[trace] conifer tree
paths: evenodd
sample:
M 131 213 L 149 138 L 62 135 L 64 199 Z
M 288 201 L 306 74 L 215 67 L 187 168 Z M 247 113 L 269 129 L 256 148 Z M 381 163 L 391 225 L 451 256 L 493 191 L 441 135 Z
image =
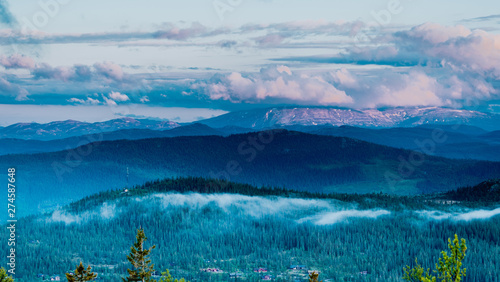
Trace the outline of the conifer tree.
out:
M 82 262 L 80 262 L 80 265 L 75 269 L 74 274 L 66 273 L 66 277 L 68 281 L 69 282 L 79 282 L 90 281 L 94 280 L 97 276 L 97 274 L 94 274 L 91 270 L 91 266 L 89 266 L 85 269 Z
M 7 274 L 6 270 L 2 267 L 1 269 L 0 267 L 0 282 L 14 282 L 14 279 Z
M 142 228 L 137 230 L 136 241 L 131 248 L 131 252 L 127 257 L 128 261 L 133 265 L 133 269 L 127 269 L 129 276 L 121 279 L 125 282 L 137 281 L 146 282 L 151 282 L 156 281 L 150 277 L 154 271 L 154 264 L 151 264 L 151 260 L 149 258 L 152 248 L 153 250 L 156 246 L 154 245 L 148 249 L 144 249 L 144 243 L 147 239 L 143 229 Z
M 323 282 L 321 281 L 318 280 L 319 274 L 320 273 L 312 272 L 309 276 L 309 282 Z
M 185 282 L 187 281 L 183 278 L 179 280 L 177 279 L 174 280 L 171 275 L 168 269 L 164 272 L 161 273 L 162 275 L 159 281 L 160 282 Z
M 467 248 L 465 239 L 459 240 L 457 234 L 455 234 L 454 240 L 448 239 L 448 246 L 451 252 L 450 256 L 446 251 L 442 251 L 442 256 L 436 266 L 435 273 L 438 273 L 438 278 L 429 274 L 429 268 L 426 272 L 416 261 L 416 265 L 413 269 L 407 266 L 403 269 L 405 273 L 403 277 L 404 280 L 412 282 L 434 282 L 438 281 L 437 279 L 442 282 L 461 282 L 462 278 L 466 276 L 466 269 L 462 267 L 462 260 L 464 259 Z

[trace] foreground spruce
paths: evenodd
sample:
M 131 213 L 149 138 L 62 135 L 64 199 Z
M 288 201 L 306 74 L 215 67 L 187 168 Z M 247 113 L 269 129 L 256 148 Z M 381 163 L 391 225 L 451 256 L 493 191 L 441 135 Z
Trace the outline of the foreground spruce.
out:
M 151 264 L 151 260 L 149 258 L 152 249 L 157 247 L 154 245 L 148 249 L 144 249 L 144 243 L 147 239 L 143 229 L 137 230 L 136 241 L 131 248 L 131 252 L 127 257 L 128 261 L 133 265 L 133 269 L 128 269 L 129 276 L 126 278 L 122 278 L 123 282 L 138 281 L 146 282 L 155 281 L 151 277 L 154 270 L 154 264 Z
M 68 281 L 69 282 L 79 282 L 90 281 L 94 280 L 97 276 L 97 274 L 94 274 L 91 270 L 91 266 L 89 266 L 85 269 L 82 262 L 80 262 L 80 264 L 75 270 L 73 274 L 69 273 L 66 273 L 66 277 Z

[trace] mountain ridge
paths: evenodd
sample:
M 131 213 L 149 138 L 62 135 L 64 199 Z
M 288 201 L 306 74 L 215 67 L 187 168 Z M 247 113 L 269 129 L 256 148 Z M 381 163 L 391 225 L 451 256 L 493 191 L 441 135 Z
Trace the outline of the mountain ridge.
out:
M 72 120 L 58 121 L 42 124 L 34 122 L 32 123 L 17 123 L 6 127 L 0 128 L 0 138 L 30 139 L 45 140 L 51 140 L 97 133 L 116 131 L 116 130 L 133 128 L 138 129 L 146 129 L 159 130 L 172 129 L 181 125 L 171 121 L 159 121 L 148 119 L 121 118 L 100 122 L 91 123 Z
M 261 109 L 233 112 L 199 122 L 210 126 L 216 128 L 232 125 L 237 125 L 243 127 L 257 129 L 273 128 L 297 125 L 308 126 L 325 125 L 340 126 L 345 125 L 372 128 L 405 127 L 411 127 L 428 124 L 462 124 L 476 126 L 488 130 L 500 130 L 500 115 L 475 111 L 436 107 L 397 108 L 357 110 L 340 108 L 316 107 L 276 107 Z
M 188 176 L 218 178 L 260 186 L 267 185 L 304 191 L 329 193 L 333 192 L 348 193 L 383 192 L 406 195 L 450 190 L 462 186 L 472 185 L 487 179 L 500 177 L 500 163 L 471 160 L 455 160 L 421 154 L 425 162 L 414 165 L 407 163 L 417 153 L 413 151 L 393 148 L 348 138 L 316 135 L 282 130 L 266 132 L 231 135 L 227 137 L 215 136 L 204 136 L 108 141 L 93 143 L 72 150 L 30 155 L 14 155 L 0 156 L 0 167 L 5 171 L 14 164 L 19 172 L 19 185 L 26 188 L 19 191 L 19 199 L 24 199 L 23 210 L 57 204 L 93 193 L 167 177 Z

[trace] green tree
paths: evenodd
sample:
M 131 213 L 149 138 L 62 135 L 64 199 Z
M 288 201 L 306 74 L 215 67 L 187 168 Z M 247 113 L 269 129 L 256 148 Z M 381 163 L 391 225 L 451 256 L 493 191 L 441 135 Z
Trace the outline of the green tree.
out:
M 430 273 L 430 269 L 424 270 L 424 269 L 418 262 L 416 258 L 415 262 L 416 266 L 413 268 L 408 267 L 410 266 L 406 266 L 404 269 L 405 275 L 404 273 L 403 279 L 410 282 L 435 281 L 435 277 L 432 276 L 428 273 Z
M 14 282 L 14 279 L 7 274 L 6 270 L 2 267 L 1 269 L 0 267 L 0 282 Z
M 313 272 L 309 275 L 309 282 L 323 282 L 318 280 L 319 279 L 318 276 L 319 278 L 319 273 Z
M 454 240 L 448 239 L 448 246 L 451 252 L 451 255 L 444 251 L 442 253 L 442 258 L 440 258 L 438 264 L 435 265 L 439 273 L 438 278 L 445 282 L 458 282 L 462 281 L 462 278 L 466 276 L 466 270 L 464 267 L 462 270 L 462 261 L 465 257 L 467 248 L 466 244 L 466 240 L 462 238 L 459 242 L 458 236 L 455 234 Z
M 168 269 L 164 272 L 161 273 L 162 275 L 159 281 L 160 282 L 185 282 L 187 281 L 183 278 L 179 280 L 177 279 L 174 280 L 171 275 Z
M 441 282 L 458 282 L 462 281 L 462 278 L 466 276 L 466 269 L 462 267 L 462 262 L 465 257 L 467 248 L 465 239 L 461 238 L 460 242 L 456 233 L 453 242 L 449 237 L 448 244 L 451 254 L 449 255 L 446 251 L 442 251 L 442 256 L 436 266 L 435 273 L 438 273 L 438 277 L 433 276 L 429 274 L 430 270 L 424 271 L 423 267 L 418 264 L 417 260 L 414 269 L 407 266 L 403 269 L 405 273 L 403 277 L 404 280 L 412 282 L 436 282 L 438 278 Z
M 74 274 L 66 273 L 66 277 L 68 281 L 69 282 L 74 282 L 89 281 L 94 280 L 97 276 L 97 274 L 94 274 L 91 270 L 91 266 L 89 266 L 85 269 L 82 262 L 80 262 L 80 265 L 75 269 Z
M 142 228 L 137 230 L 136 241 L 131 248 L 131 252 L 127 257 L 128 261 L 133 265 L 133 269 L 127 269 L 129 276 L 121 279 L 125 282 L 137 281 L 146 282 L 154 282 L 155 280 L 151 278 L 152 274 L 154 271 L 154 264 L 151 264 L 151 260 L 149 258 L 152 248 L 153 250 L 156 246 L 154 245 L 148 249 L 144 249 L 144 243 L 147 239 L 143 229 Z

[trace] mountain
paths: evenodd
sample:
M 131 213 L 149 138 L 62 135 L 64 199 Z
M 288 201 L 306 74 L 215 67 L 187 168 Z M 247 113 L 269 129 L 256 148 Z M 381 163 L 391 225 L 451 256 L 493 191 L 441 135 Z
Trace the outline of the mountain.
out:
M 18 123 L 6 127 L 0 128 L 0 138 L 30 139 L 41 140 L 48 140 L 59 139 L 90 134 L 115 131 L 122 129 L 141 129 L 162 130 L 171 129 L 180 126 L 179 124 L 169 121 L 159 121 L 144 119 L 122 118 L 102 122 L 90 123 L 71 120 L 63 121 L 57 121 L 45 124 L 33 123 Z
M 195 124 L 191 124 L 175 128 L 165 132 L 165 133 L 169 135 L 168 137 L 193 136 L 201 136 L 220 135 L 224 135 L 224 133 L 223 132 L 212 128 L 206 125 L 199 123 L 193 123 Z
M 494 161 L 500 161 L 500 139 L 497 132 L 488 132 L 476 127 L 461 125 L 427 125 L 410 128 L 402 128 L 374 129 L 345 126 L 336 127 L 327 125 L 309 126 L 302 126 L 297 125 L 283 127 L 288 130 L 322 135 L 353 138 L 377 144 L 420 151 L 424 150 L 427 154 L 457 159 L 472 159 Z M 215 129 L 203 124 L 195 123 L 163 131 L 146 129 L 124 129 L 116 131 L 51 140 L 0 139 L 0 155 L 51 152 L 75 148 L 95 141 L 134 140 L 156 138 L 188 136 L 208 136 L 212 135 L 225 136 L 254 132 L 255 130 L 246 128 L 231 126 Z M 445 137 L 445 142 L 433 142 L 431 150 L 421 147 L 432 139 L 435 129 L 443 133 Z
M 234 112 L 199 122 L 215 128 L 219 128 L 227 126 L 238 126 L 247 128 L 260 129 L 281 127 L 288 126 L 305 126 L 328 125 L 339 126 L 346 125 L 359 127 L 378 128 L 401 127 L 411 127 L 428 124 L 463 124 L 471 126 L 476 126 L 488 130 L 500 130 L 500 115 L 471 111 L 436 107 L 414 108 L 398 108 L 358 110 L 334 108 L 288 108 L 260 109 Z
M 0 172 L 14 165 L 19 175 L 16 183 L 23 188 L 18 190 L 18 204 L 23 212 L 40 211 L 97 192 L 137 184 L 160 178 L 180 176 L 196 176 L 228 179 L 234 181 L 257 185 L 268 185 L 312 192 L 340 192 L 355 193 L 382 192 L 394 194 L 416 194 L 450 190 L 460 186 L 471 185 L 487 179 L 500 178 L 500 163 L 466 160 L 453 160 L 419 154 L 411 151 L 392 148 L 347 138 L 314 135 L 280 130 L 276 131 L 227 136 L 198 136 L 136 140 L 103 141 L 89 144 L 72 150 L 32 155 L 9 155 L 0 157 Z
M 495 132 L 488 133 L 478 128 L 473 127 L 451 126 L 432 126 L 428 125 L 411 128 L 399 128 L 377 129 L 362 128 L 347 126 L 336 127 L 328 126 L 321 126 L 314 130 L 314 127 L 305 127 L 299 128 L 296 126 L 290 127 L 313 134 L 353 138 L 377 144 L 425 152 L 427 154 L 456 159 L 472 159 L 494 161 L 500 161 L 500 139 L 496 139 Z M 442 134 L 442 138 L 435 139 L 436 132 Z
M 220 131 L 209 127 L 204 124 L 190 124 L 163 131 L 147 129 L 125 129 L 109 132 L 104 132 L 71 137 L 62 139 L 46 140 L 31 140 L 7 138 L 5 139 L 0 139 L 0 155 L 17 154 L 28 154 L 50 152 L 73 149 L 97 141 L 134 140 L 153 138 L 175 137 L 184 136 L 189 136 L 230 135 Z
M 500 143 L 500 131 L 494 131 L 482 135 L 482 137 L 492 142 Z

